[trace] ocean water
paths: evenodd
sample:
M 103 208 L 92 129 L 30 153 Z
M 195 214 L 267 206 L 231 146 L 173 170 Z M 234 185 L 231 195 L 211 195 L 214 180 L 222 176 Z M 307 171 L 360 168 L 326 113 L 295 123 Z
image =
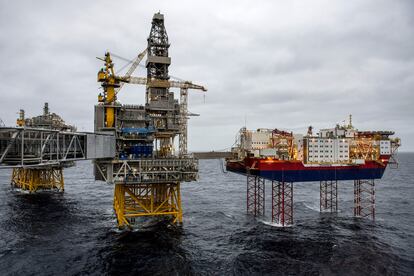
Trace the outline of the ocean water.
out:
M 76 167 L 65 169 L 65 193 L 43 192 L 31 195 L 12 190 L 10 186 L 10 170 L 0 170 L 0 275 L 302 275 L 414 275 L 414 153 L 401 153 L 399 169 L 387 169 L 383 179 L 376 181 L 376 221 L 352 218 L 353 196 L 353 182 L 339 182 L 339 214 L 319 213 L 319 183 L 294 183 L 294 212 L 295 222 L 292 227 L 283 228 L 272 225 L 268 218 L 258 220 L 246 214 L 246 178 L 240 175 L 222 172 L 219 160 L 200 160 L 200 178 L 198 182 L 182 184 L 184 222 L 182 227 L 173 226 L 164 221 L 146 222 L 136 231 L 119 231 L 115 226 L 115 219 L 112 209 L 113 185 L 93 181 L 92 164 L 88 161 L 78 162 Z M 270 197 L 265 211 L 270 215 Z M 266 193 L 270 196 L 270 185 Z

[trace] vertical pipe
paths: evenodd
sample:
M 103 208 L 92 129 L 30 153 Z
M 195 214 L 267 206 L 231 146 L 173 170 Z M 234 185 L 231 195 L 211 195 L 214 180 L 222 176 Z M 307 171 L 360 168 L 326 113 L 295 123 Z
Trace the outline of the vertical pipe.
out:
M 272 180 L 271 189 L 272 187 L 272 201 L 271 205 L 272 207 L 271 214 L 272 218 L 272 222 L 274 222 L 274 180 Z
M 372 179 L 372 195 L 371 193 L 372 199 L 372 219 L 375 220 L 375 198 L 376 200 L 375 195 L 375 181 L 376 180 Z
M 24 130 L 20 130 L 21 132 L 21 164 L 23 167 L 24 163 L 24 134 L 25 134 Z
M 286 225 L 285 224 L 285 183 L 283 180 L 282 185 L 282 217 L 281 222 L 282 220 L 282 226 Z

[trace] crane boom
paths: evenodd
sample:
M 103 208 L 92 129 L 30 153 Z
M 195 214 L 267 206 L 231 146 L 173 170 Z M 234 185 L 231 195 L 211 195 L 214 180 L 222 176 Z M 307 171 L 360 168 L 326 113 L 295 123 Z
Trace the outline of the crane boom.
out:
M 124 77 L 125 78 L 129 78 L 133 73 L 138 66 L 139 64 L 142 60 L 147 52 L 147 49 L 144 50 L 144 51 L 140 53 L 132 63 L 131 67 L 128 70 Z M 126 82 L 121 82 L 118 88 L 115 89 L 115 93 L 118 93 L 122 88 L 125 83 Z
M 207 91 L 207 90 L 204 86 L 198 85 L 188 81 L 176 81 L 156 80 L 148 80 L 147 78 L 141 77 L 126 77 L 125 79 L 127 83 L 136 84 L 146 85 L 149 84 L 155 84 L 158 86 L 170 88 L 170 87 L 184 89 L 194 89 L 198 90 Z

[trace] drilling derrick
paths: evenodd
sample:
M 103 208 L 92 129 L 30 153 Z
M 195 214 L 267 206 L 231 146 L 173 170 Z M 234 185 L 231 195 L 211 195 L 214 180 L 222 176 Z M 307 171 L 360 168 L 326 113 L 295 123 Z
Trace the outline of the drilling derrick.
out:
M 174 100 L 174 93 L 169 93 L 169 81 L 168 68 L 171 63 L 171 59 L 168 55 L 168 51 L 169 45 L 167 33 L 164 24 L 164 16 L 158 12 L 153 18 L 151 29 L 148 40 L 148 58 L 146 62 L 147 74 L 146 105 L 147 112 L 154 123 L 154 127 L 158 130 L 155 135 L 156 141 L 156 145 L 159 144 L 159 152 L 160 156 L 167 157 L 173 155 L 173 150 L 174 138 L 179 132 L 179 105 L 177 100 Z
M 95 161 L 95 179 L 115 184 L 114 195 L 114 206 L 119 228 L 132 227 L 139 222 L 139 217 L 169 217 L 173 223 L 182 223 L 182 213 L 180 187 L 181 182 L 196 181 L 198 173 L 198 161 L 187 154 L 183 154 L 183 148 L 187 149 L 186 140 L 180 139 L 180 150 L 178 154 L 175 149 L 175 137 L 187 132 L 186 123 L 187 115 L 187 98 L 180 103 L 174 97 L 174 92 L 170 92 L 171 87 L 181 88 L 181 100 L 183 90 L 192 89 L 206 90 L 203 86 L 195 85 L 190 82 L 170 81 L 168 68 L 172 61 L 167 53 L 170 46 L 164 24 L 164 16 L 158 12 L 153 16 L 151 29 L 147 42 L 147 48 L 133 62 L 126 76 L 115 76 L 110 52 L 103 60 L 106 66 L 98 74 L 98 79 L 102 84 L 104 94 L 98 96 L 99 104 L 95 106 L 95 131 L 114 132 L 116 139 L 116 153 L 113 159 L 99 160 Z M 116 99 L 116 95 L 122 87 L 123 83 L 146 85 L 145 105 L 132 105 L 120 104 Z M 147 71 L 147 78 L 130 76 L 146 53 L 147 55 L 146 65 Z M 115 95 L 112 99 L 108 100 L 108 95 Z M 113 115 L 113 120 L 108 120 Z

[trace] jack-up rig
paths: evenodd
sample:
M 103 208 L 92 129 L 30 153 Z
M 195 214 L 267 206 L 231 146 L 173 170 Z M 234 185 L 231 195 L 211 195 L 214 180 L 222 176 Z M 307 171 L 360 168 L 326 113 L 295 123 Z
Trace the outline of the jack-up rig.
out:
M 277 129 L 259 129 L 255 131 L 248 130 L 244 127 L 239 132 L 235 147 L 232 148 L 233 158 L 226 158 L 226 167 L 228 171 L 242 174 L 247 176 L 247 213 L 259 217 L 265 215 L 265 186 L 266 180 L 271 181 L 271 216 L 272 222 L 285 226 L 293 224 L 293 182 L 320 182 L 320 212 L 338 212 L 338 180 L 354 180 L 354 216 L 375 218 L 375 179 L 380 179 L 388 165 L 398 165 L 394 156 L 400 144 L 400 138 L 390 138 L 395 133 L 391 131 L 358 131 L 352 124 L 352 116 L 350 115 L 348 124 L 328 129 L 322 129 L 314 136 L 311 125 L 306 135 L 298 134 Z
M 49 113 L 46 103 L 43 115 L 26 120 L 22 109 L 16 127 L 0 127 L 0 168 L 13 168 L 12 183 L 16 187 L 33 192 L 42 189 L 64 189 L 62 169 L 77 160 L 94 160 L 94 179 L 114 183 L 114 208 L 119 228 L 133 227 L 139 217 L 169 216 L 173 223 L 182 223 L 182 212 L 180 186 L 181 182 L 195 181 L 198 176 L 198 160 L 187 152 L 187 120 L 192 114 L 187 111 L 188 89 L 207 91 L 205 87 L 186 81 L 171 81 L 168 70 L 171 60 L 168 54 L 169 45 L 163 14 L 157 13 L 153 16 L 147 48 L 135 58 L 125 76 L 116 76 L 110 52 L 105 54 L 104 67 L 98 73 L 98 79 L 103 89 L 103 94 L 98 95 L 98 103 L 95 107 L 95 133 L 77 132 L 74 127 L 66 125 L 58 115 Z M 120 104 L 117 100 L 117 94 L 125 83 L 146 85 L 145 105 L 132 105 Z M 147 77 L 133 77 L 132 74 L 147 53 Z M 169 88 L 180 88 L 180 101 L 174 98 L 174 94 Z M 178 153 L 175 144 L 178 135 Z

